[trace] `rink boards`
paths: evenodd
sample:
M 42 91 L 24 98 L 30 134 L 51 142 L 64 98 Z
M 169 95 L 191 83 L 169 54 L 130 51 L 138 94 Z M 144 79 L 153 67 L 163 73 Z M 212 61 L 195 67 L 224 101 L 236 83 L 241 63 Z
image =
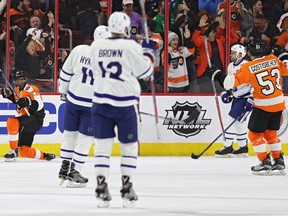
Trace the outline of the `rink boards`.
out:
M 161 96 L 157 96 L 157 102 L 159 119 L 158 126 L 159 135 L 158 137 L 154 114 L 154 109 L 152 97 L 148 96 L 141 96 L 140 105 L 141 118 L 140 135 L 140 155 L 146 156 L 151 155 L 190 155 L 192 152 L 198 154 L 221 133 L 220 124 L 214 96 L 186 96 L 181 95 L 173 96 L 169 95 Z M 43 95 L 43 99 L 45 103 L 46 116 L 43 127 L 35 136 L 34 143 L 40 149 L 54 153 L 59 155 L 59 151 L 62 140 L 63 124 L 63 117 L 66 104 L 59 100 L 59 95 Z M 0 156 L 7 152 L 8 148 L 8 139 L 6 127 L 6 119 L 15 115 L 15 105 L 1 98 L 0 107 L 1 112 L 0 119 Z M 224 104 L 220 101 L 221 114 L 225 126 L 231 124 L 227 117 L 229 112 L 230 104 Z M 221 147 L 222 137 L 220 137 L 215 144 L 207 151 L 205 155 L 214 155 L 215 150 Z M 286 132 L 286 128 L 282 128 L 284 132 L 282 132 L 281 139 L 283 144 L 284 153 L 287 148 L 287 144 L 288 136 Z M 115 146 L 113 151 L 113 155 L 119 155 L 119 149 L 118 140 L 115 138 Z M 251 147 L 249 153 L 253 156 L 253 151 Z M 288 99 L 285 96 L 286 104 Z M 90 153 L 93 154 L 92 147 Z

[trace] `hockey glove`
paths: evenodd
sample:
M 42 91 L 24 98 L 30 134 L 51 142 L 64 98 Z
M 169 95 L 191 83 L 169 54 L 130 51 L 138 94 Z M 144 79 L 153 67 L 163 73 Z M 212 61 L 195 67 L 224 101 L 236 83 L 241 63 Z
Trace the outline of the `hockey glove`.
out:
M 148 43 L 147 44 L 146 40 L 143 40 L 142 44 L 143 52 L 144 55 L 150 58 L 151 62 L 154 63 L 155 59 L 156 47 L 155 42 L 151 40 L 150 39 Z
M 223 103 L 227 104 L 231 102 L 232 102 L 233 98 L 232 92 L 228 90 L 226 91 L 224 91 L 220 93 L 221 99 Z
M 66 94 L 61 94 L 60 99 L 62 101 L 66 101 L 67 99 L 67 98 Z
M 31 99 L 28 97 L 24 97 L 26 98 L 21 98 L 16 101 L 17 108 L 22 109 L 20 108 L 30 107 L 32 103 Z
M 213 78 L 212 77 L 214 73 L 214 72 L 219 71 L 218 75 L 219 73 L 219 76 L 221 71 L 217 68 L 212 65 L 211 66 L 210 68 L 208 65 L 205 71 L 205 75 L 209 77 L 209 78 Z M 214 79 L 216 80 L 216 76 Z
M 239 122 L 242 123 L 244 122 L 249 114 L 253 109 L 253 105 L 254 101 L 253 98 L 248 98 L 244 107 L 244 109 L 242 113 L 238 118 Z
M 4 98 L 8 98 L 12 96 L 12 91 L 8 88 L 2 88 L 1 93 L 3 97 Z
M 244 105 L 244 110 L 245 110 L 249 112 L 253 110 L 254 99 L 251 97 L 249 97 L 246 102 L 245 107 Z

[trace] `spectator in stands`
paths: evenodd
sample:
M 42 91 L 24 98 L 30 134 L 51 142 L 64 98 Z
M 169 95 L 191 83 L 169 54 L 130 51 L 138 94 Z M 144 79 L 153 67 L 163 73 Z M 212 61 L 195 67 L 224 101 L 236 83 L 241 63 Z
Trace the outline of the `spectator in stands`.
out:
M 147 21 L 147 25 L 149 38 L 150 40 L 154 41 L 156 50 L 155 55 L 155 59 L 153 64 L 154 68 L 154 78 L 155 88 L 156 92 L 164 92 L 164 73 L 162 65 L 160 65 L 160 62 L 161 58 L 160 54 L 163 48 L 163 40 L 160 34 L 159 33 L 155 33 L 156 25 L 156 21 L 152 19 L 148 19 Z M 147 82 L 142 79 L 138 81 L 140 82 L 142 92 L 151 92 L 150 80 L 149 82 Z M 145 36 L 138 35 L 138 40 L 141 40 L 141 44 L 145 39 Z
M 283 30 L 282 31 L 282 32 L 276 42 L 276 45 L 280 45 L 283 49 L 284 48 L 285 51 L 288 52 L 288 22 L 285 22 L 285 25 Z
M 156 21 L 151 19 L 147 21 L 149 35 L 150 39 L 154 41 L 155 43 L 156 50 L 154 64 L 154 78 L 155 88 L 156 92 L 164 92 L 164 72 L 163 68 L 161 64 L 161 57 L 160 55 L 164 45 L 164 42 L 161 35 L 159 33 L 155 33 L 156 25 Z
M 213 92 L 210 78 L 205 75 L 206 70 L 209 69 L 204 40 L 204 36 L 200 34 L 202 28 L 208 25 L 207 20 L 208 22 L 208 15 L 203 15 L 200 20 L 198 27 L 193 33 L 192 40 L 194 44 L 200 51 L 200 60 L 196 71 L 197 75 L 197 81 L 200 88 L 200 92 L 209 93 Z M 224 62 L 225 56 L 224 44 L 226 43 L 225 37 L 222 35 L 216 36 L 216 28 L 208 34 L 207 42 L 209 55 L 211 63 L 214 67 L 218 68 L 222 68 L 221 71 L 223 71 Z M 231 41 L 237 41 L 239 38 L 235 31 L 231 31 L 230 38 Z M 220 91 L 224 89 L 221 86 L 216 83 L 217 90 Z
M 169 67 L 168 74 L 168 92 L 171 93 L 184 93 L 188 92 L 189 88 L 189 81 L 186 60 L 187 57 L 193 55 L 195 50 L 196 49 L 192 48 L 187 49 L 187 47 L 181 46 L 179 46 L 179 39 L 177 35 L 173 32 L 169 32 L 168 39 L 168 54 L 169 52 L 168 63 Z M 184 34 L 185 38 L 189 38 L 191 37 L 190 32 L 188 28 L 185 28 L 185 32 Z M 162 54 L 162 60 L 163 66 L 165 62 L 164 53 L 164 51 Z
M 48 23 L 47 25 L 43 27 L 42 24 L 40 17 L 36 15 L 32 15 L 29 20 L 30 24 L 30 27 L 33 28 L 42 29 L 46 32 L 50 32 L 51 35 L 53 32 L 52 28 L 54 24 L 54 15 L 51 11 L 47 12 Z
M 156 15 L 159 11 L 159 0 L 146 0 L 145 3 L 145 9 L 146 13 L 149 18 L 150 19 L 151 19 L 156 16 Z
M 77 5 L 77 11 L 76 22 L 78 25 L 80 29 L 82 36 L 82 40 L 83 40 L 85 44 L 91 44 L 93 40 L 93 34 L 95 29 L 98 25 L 98 16 L 101 11 L 101 7 L 99 1 L 100 0 L 78 0 L 76 1 Z
M 103 25 L 107 26 L 108 24 L 108 0 L 99 0 L 99 2 L 101 6 L 101 11 L 98 17 L 98 25 L 101 26 L 99 25 Z
M 249 38 L 250 40 L 257 39 L 260 41 L 262 41 L 266 46 L 266 51 L 264 52 L 266 55 L 271 53 L 272 49 L 276 43 L 277 40 L 280 34 L 279 30 L 274 24 L 268 23 L 264 14 L 262 13 L 257 13 L 254 19 L 254 28 L 253 26 L 251 33 L 250 31 Z
M 263 13 L 266 17 L 269 23 L 276 25 L 282 14 L 283 14 L 288 11 L 286 10 L 285 12 L 285 1 L 288 1 L 286 0 L 277 0 L 279 1 L 271 0 L 262 0 L 263 2 Z
M 194 46 L 192 42 L 190 37 L 185 39 L 184 34 L 186 31 L 186 27 L 188 32 L 189 30 L 191 36 L 191 32 L 187 22 L 188 20 L 188 19 L 186 15 L 187 14 L 191 11 L 190 10 L 187 6 L 181 5 L 182 6 L 179 5 L 180 12 L 176 15 L 176 18 L 174 22 L 170 27 L 170 31 L 176 33 L 179 39 L 179 46 L 184 46 L 188 48 L 193 48 Z M 188 72 L 189 76 L 189 83 L 191 86 L 191 90 L 196 91 L 195 85 L 197 87 L 196 67 L 193 61 L 194 55 L 191 55 L 187 57 L 186 62 Z M 194 20 L 193 19 L 193 18 L 189 20 Z M 192 16 L 193 16 L 194 15 L 189 15 Z
M 133 4 L 134 4 L 133 0 L 122 0 L 123 12 L 127 14 L 130 18 L 131 22 L 131 32 L 130 30 L 131 37 L 129 38 L 136 40 L 138 34 L 139 35 L 144 35 L 144 31 L 142 17 L 137 13 L 133 11 Z
M 31 1 L 27 0 L 14 0 L 13 3 L 13 7 L 9 10 L 10 18 L 11 33 L 10 37 L 12 41 L 13 40 L 16 46 L 16 47 L 23 42 L 26 37 L 26 32 L 29 27 L 29 18 L 34 14 L 36 14 L 40 16 L 44 16 L 45 12 L 45 0 L 41 0 L 41 6 L 39 10 L 34 10 L 29 7 Z M 6 18 L 6 12 L 3 17 Z
M 66 28 L 74 30 L 76 29 L 76 23 L 77 7 L 76 3 L 73 1 L 59 0 L 59 27 L 60 29 L 65 27 Z
M 16 48 L 14 42 L 10 40 L 9 43 L 10 46 L 9 47 L 10 58 L 9 59 L 10 65 L 9 63 L 10 67 L 10 75 L 12 74 L 12 70 L 13 72 L 15 68 L 15 64 Z
M 247 11 L 244 6 L 244 5 L 241 1 L 237 0 L 231 0 L 230 3 L 230 13 L 231 19 L 230 26 L 236 31 L 239 36 L 241 36 L 241 30 L 240 26 L 241 20 L 242 20 L 246 17 L 247 13 Z M 222 2 L 218 5 L 217 12 L 218 15 L 221 15 L 223 12 L 226 17 L 226 0 L 223 1 L 225 2 Z
M 254 25 L 253 24 L 254 18 L 258 13 L 262 13 L 262 7 L 263 9 L 262 1 L 260 0 L 251 0 L 251 2 L 250 6 L 247 11 L 247 14 L 244 19 L 243 18 L 240 25 L 241 29 L 241 35 L 242 37 L 246 37 L 248 38 L 250 32 L 251 32 Z
M 219 4 L 220 3 L 224 0 L 198 0 L 199 8 L 199 10 L 207 10 L 210 15 L 213 16 L 217 13 L 217 8 Z
M 155 17 L 154 18 L 155 22 L 156 20 L 156 26 L 155 33 L 158 33 L 163 34 L 164 30 L 165 18 L 165 1 L 163 0 L 159 0 L 159 11 Z
M 279 19 L 278 19 L 276 24 L 278 28 L 281 33 L 285 28 L 285 26 L 288 20 L 288 0 L 285 0 L 285 1 L 282 12 L 278 11 L 280 12 L 277 13 L 279 17 Z M 275 24 L 276 23 L 272 22 L 273 23 Z
M 41 84 L 37 87 L 43 91 L 53 91 L 53 85 L 52 72 L 49 67 L 53 66 L 53 59 L 49 58 L 49 55 L 51 58 L 51 51 L 50 47 L 49 34 L 45 32 L 42 33 L 41 36 L 35 34 L 38 31 L 28 31 L 28 35 L 26 39 L 22 42 L 16 52 L 15 67 L 20 69 L 24 71 L 28 83 L 34 85 Z M 45 38 L 45 45 L 39 45 L 40 41 L 36 41 L 41 37 Z M 40 79 L 42 79 L 42 83 L 38 83 Z
M 179 11 L 179 7 L 185 3 L 184 0 L 172 0 L 170 1 L 169 2 L 169 14 L 171 22 L 172 23 L 174 22 L 175 18 Z

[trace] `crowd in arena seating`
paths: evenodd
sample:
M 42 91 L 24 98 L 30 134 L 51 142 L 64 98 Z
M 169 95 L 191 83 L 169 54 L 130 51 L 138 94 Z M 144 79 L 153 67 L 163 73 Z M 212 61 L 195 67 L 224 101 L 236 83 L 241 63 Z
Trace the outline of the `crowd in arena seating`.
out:
M 169 0 L 169 20 L 168 47 L 164 47 L 165 35 L 165 0 L 146 0 L 146 9 L 148 21 L 149 38 L 154 41 L 157 49 L 156 54 L 156 60 L 154 64 L 156 92 L 181 93 L 189 92 L 198 93 L 212 93 L 211 81 L 205 74 L 209 70 L 204 41 L 204 32 L 211 23 L 218 22 L 219 26 L 207 36 L 211 64 L 215 67 L 226 73 L 225 65 L 226 33 L 226 0 Z M 54 16 L 55 0 L 12 0 L 10 12 L 10 59 L 10 69 L 17 68 L 24 70 L 30 83 L 38 85 L 42 91 L 48 92 L 58 90 L 55 86 L 54 61 Z M 257 38 L 266 44 L 265 54 L 270 54 L 276 45 L 281 46 L 284 50 L 288 51 L 288 0 L 273 1 L 269 0 L 230 0 L 230 45 L 241 43 L 245 45 L 247 41 Z M 99 25 L 107 25 L 107 0 L 59 0 L 59 29 L 64 27 L 80 33 L 79 43 L 91 44 L 95 27 Z M 131 39 L 135 40 L 140 43 L 144 38 L 144 31 L 139 0 L 124 0 L 119 1 L 113 0 L 112 5 L 112 11 L 122 11 L 131 17 L 132 22 L 131 29 Z M 1 0 L 0 4 L 1 22 L 0 39 L 1 45 L 0 52 L 2 69 L 5 70 L 6 18 L 6 0 Z M 139 80 L 143 92 L 151 92 L 149 83 Z M 59 52 L 59 68 L 69 53 L 68 49 L 68 53 L 64 51 Z M 168 68 L 164 77 L 164 69 L 165 59 L 164 51 L 168 51 Z M 0 87 L 6 84 L 0 77 Z M 168 89 L 164 89 L 164 83 L 167 79 Z M 59 48 L 61 48 L 61 42 L 59 38 Z M 285 88 L 287 81 L 283 79 Z M 222 87 L 216 86 L 219 91 Z

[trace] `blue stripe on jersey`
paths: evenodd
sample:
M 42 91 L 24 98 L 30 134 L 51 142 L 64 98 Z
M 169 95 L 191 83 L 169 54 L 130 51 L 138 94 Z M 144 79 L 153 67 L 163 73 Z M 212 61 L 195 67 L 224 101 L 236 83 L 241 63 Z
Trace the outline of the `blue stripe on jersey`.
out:
M 72 76 L 74 74 L 72 73 L 67 72 L 62 69 L 60 70 L 67 75 Z
M 121 164 L 121 167 L 132 168 L 136 169 L 136 166 L 124 164 Z
M 64 82 L 70 82 L 70 80 L 66 80 L 62 78 L 61 79 L 61 75 L 59 78 Z
M 139 97 L 133 96 L 118 97 L 113 95 L 107 94 L 100 94 L 96 92 L 94 92 L 94 96 L 100 98 L 106 98 L 111 99 L 117 101 L 124 101 L 135 100 L 139 101 Z
M 106 168 L 110 168 L 110 165 L 102 164 L 97 164 L 93 166 L 95 167 L 99 167 Z
M 136 78 L 139 78 L 147 73 L 151 68 L 151 63 L 150 66 L 148 69 L 149 70 L 147 70 L 143 73 Z
M 85 102 L 92 103 L 92 99 L 86 98 L 81 97 L 77 96 L 71 92 L 69 90 L 68 92 L 69 96 L 70 96 L 74 99 L 78 101 L 81 101 Z
M 124 155 L 121 157 L 126 158 L 130 158 L 137 159 L 137 157 L 133 156 L 126 156 Z
M 84 164 L 86 162 L 84 161 L 80 161 L 73 158 L 73 161 L 80 164 Z

